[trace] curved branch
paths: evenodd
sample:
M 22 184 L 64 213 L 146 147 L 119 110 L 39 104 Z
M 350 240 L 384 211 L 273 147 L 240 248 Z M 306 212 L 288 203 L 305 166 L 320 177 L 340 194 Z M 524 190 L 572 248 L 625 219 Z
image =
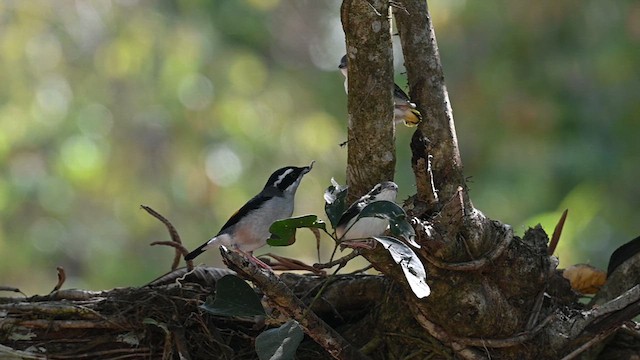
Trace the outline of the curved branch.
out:
M 173 244 L 166 242 L 155 242 L 150 245 L 166 245 L 171 246 L 175 248 L 175 254 L 171 269 L 172 270 L 176 270 L 179 265 L 180 259 L 186 256 L 188 252 L 182 244 L 180 236 L 177 230 L 170 221 L 163 216 L 159 213 L 150 207 L 145 205 L 141 205 L 141 208 L 154 217 L 163 223 L 166 227 L 172 240 Z M 193 260 L 187 260 L 186 264 L 189 271 L 193 269 Z
M 509 246 L 513 238 L 513 229 L 509 226 L 504 237 L 502 237 L 500 243 L 487 254 L 480 259 L 466 262 L 450 263 L 442 261 L 433 256 L 423 252 L 422 254 L 426 260 L 435 266 L 442 269 L 456 271 L 476 271 L 493 262 L 502 255 Z
M 519 345 L 534 338 L 556 315 L 550 315 L 534 328 L 533 329 L 509 338 L 501 339 L 468 338 L 455 338 L 455 342 L 466 345 L 482 347 L 499 348 L 509 347 Z

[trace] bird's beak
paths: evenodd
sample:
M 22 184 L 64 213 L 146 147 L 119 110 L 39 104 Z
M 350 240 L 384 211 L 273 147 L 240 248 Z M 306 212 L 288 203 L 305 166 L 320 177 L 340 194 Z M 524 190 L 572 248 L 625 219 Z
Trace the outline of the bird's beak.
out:
M 305 174 L 312 170 L 313 166 L 315 162 L 315 160 L 314 160 L 308 165 L 310 166 L 305 167 Z

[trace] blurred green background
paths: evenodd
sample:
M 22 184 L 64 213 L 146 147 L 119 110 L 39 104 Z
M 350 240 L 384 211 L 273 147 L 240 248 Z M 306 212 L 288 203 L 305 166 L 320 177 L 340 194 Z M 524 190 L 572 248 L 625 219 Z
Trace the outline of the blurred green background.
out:
M 346 138 L 346 99 L 337 65 L 344 52 L 344 38 L 339 20 L 339 1 L 295 0 L 193 1 L 0 1 L 0 285 L 17 286 L 28 294 L 48 293 L 56 282 L 55 266 L 64 266 L 69 278 L 65 286 L 96 289 L 143 284 L 169 270 L 173 249 L 148 246 L 151 241 L 169 240 L 164 226 L 138 207 L 147 204 L 171 220 L 190 249 L 214 235 L 230 214 L 261 188 L 272 171 L 286 165 L 304 165 L 315 159 L 317 164 L 299 188 L 295 214 L 317 213 L 324 217 L 322 193 L 332 177 L 344 184 L 346 149 L 338 146 Z M 487 215 L 513 225 L 518 235 L 540 221 L 550 234 L 563 209 L 571 209 L 558 253 L 564 266 L 583 261 L 604 268 L 612 249 L 640 234 L 638 221 L 640 133 L 640 3 L 633 1 L 604 2 L 593 0 L 556 2 L 435 0 L 430 2 L 473 203 Z M 397 127 L 399 201 L 414 193 L 408 148 L 412 129 Z M 262 249 L 312 262 L 316 259 L 312 238 L 305 232 L 294 246 L 284 249 Z M 222 264 L 216 250 L 197 258 L 199 263 Z M 404 85 L 400 52 L 396 47 L 397 81 Z M 323 253 L 330 251 L 330 241 L 324 238 Z

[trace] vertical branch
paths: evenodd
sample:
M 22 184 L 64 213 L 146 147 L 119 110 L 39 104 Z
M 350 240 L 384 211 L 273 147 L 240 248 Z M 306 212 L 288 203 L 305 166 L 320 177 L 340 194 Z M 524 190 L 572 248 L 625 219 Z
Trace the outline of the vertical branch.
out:
M 422 158 L 428 163 L 428 154 L 433 155 L 432 169 L 434 182 L 440 199 L 449 199 L 458 191 L 458 187 L 462 187 L 462 193 L 464 198 L 465 210 L 470 210 L 472 206 L 468 196 L 458 145 L 452 111 L 445 82 L 434 30 L 426 0 L 404 0 L 403 8 L 396 11 L 395 16 L 400 37 L 409 81 L 411 99 L 415 101 L 425 120 L 420 125 L 414 137 L 427 138 L 428 148 L 424 151 L 412 148 L 414 158 Z M 430 194 L 418 194 L 418 198 L 429 198 Z M 429 178 L 421 174 L 416 174 L 418 179 Z M 418 186 L 418 189 L 428 189 L 428 186 Z
M 377 183 L 387 180 L 393 180 L 396 159 L 395 150 L 395 130 L 393 122 L 393 104 L 392 100 L 393 78 L 392 50 L 390 28 L 389 0 L 344 0 L 341 9 L 341 16 L 346 38 L 346 44 L 349 67 L 348 88 L 348 134 L 347 183 L 350 188 L 348 202 L 353 201 L 369 191 Z

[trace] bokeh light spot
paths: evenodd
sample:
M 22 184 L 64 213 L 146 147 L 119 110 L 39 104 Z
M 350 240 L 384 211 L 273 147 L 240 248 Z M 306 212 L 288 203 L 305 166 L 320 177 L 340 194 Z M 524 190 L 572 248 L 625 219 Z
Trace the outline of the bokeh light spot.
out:
M 52 218 L 39 218 L 29 227 L 28 234 L 28 238 L 37 250 L 48 253 L 52 253 L 60 248 L 64 240 L 68 235 L 67 231 L 63 224 L 57 220 Z
M 69 211 L 75 197 L 75 191 L 68 182 L 61 178 L 50 177 L 42 181 L 38 189 L 38 200 L 41 206 L 46 210 L 53 213 L 63 214 Z
M 340 138 L 340 131 L 336 128 L 337 121 L 327 113 L 322 112 L 318 112 L 309 115 L 297 123 L 295 127 L 295 134 L 292 138 L 297 142 L 297 147 L 304 149 L 310 153 L 314 154 L 321 154 L 335 148 Z
M 17 154 L 10 158 L 9 165 L 9 172 L 14 186 L 21 191 L 26 192 L 31 191 L 46 174 L 46 166 L 43 158 L 39 153 L 29 152 Z
M 236 91 L 242 94 L 251 95 L 259 93 L 264 87 L 267 79 L 268 71 L 261 61 L 256 57 L 248 54 L 244 54 L 235 58 L 231 66 L 229 73 L 229 80 L 231 84 L 232 90 Z
M 37 105 L 48 115 L 40 118 L 49 121 L 58 121 L 64 118 L 67 114 L 68 108 L 73 96 L 71 89 L 65 78 L 59 75 L 50 75 L 41 81 L 36 91 L 36 97 Z
M 80 110 L 76 118 L 76 123 L 83 134 L 95 138 L 103 137 L 110 132 L 113 125 L 113 116 L 109 109 L 103 105 L 98 103 L 93 103 L 86 106 Z
M 41 72 L 53 69 L 60 63 L 62 56 L 61 46 L 57 36 L 47 32 L 32 37 L 27 43 L 25 48 L 25 52 L 28 60 L 33 69 L 38 72 Z
M 196 111 L 205 109 L 211 102 L 213 94 L 213 86 L 210 80 L 205 76 L 201 74 L 191 74 L 184 77 L 180 82 L 178 89 L 178 96 L 182 104 L 188 109 Z
M 98 147 L 94 141 L 84 136 L 75 136 L 66 140 L 62 146 L 61 151 L 61 159 L 71 179 L 82 181 L 89 180 L 100 174 L 105 164 L 106 153 Z
M 208 177 L 211 181 L 220 186 L 228 186 L 236 182 L 242 173 L 243 169 L 241 161 L 238 155 L 233 150 L 228 147 L 223 145 L 213 149 L 207 153 L 205 163 L 205 170 Z

